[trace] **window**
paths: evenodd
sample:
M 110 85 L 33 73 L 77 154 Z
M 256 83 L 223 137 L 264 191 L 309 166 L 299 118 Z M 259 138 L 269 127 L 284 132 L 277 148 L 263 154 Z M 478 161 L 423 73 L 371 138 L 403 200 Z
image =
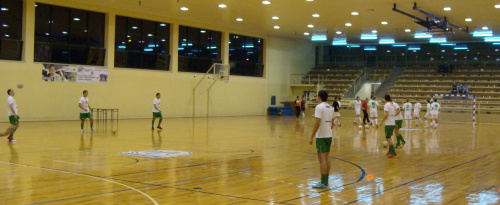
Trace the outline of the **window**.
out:
M 169 70 L 170 60 L 169 50 L 170 28 L 170 24 L 119 16 L 116 17 L 115 60 L 115 67 L 163 70 Z
M 104 65 L 105 50 L 104 45 L 104 37 L 105 15 L 101 13 L 37 3 L 35 6 L 35 45 L 34 58 L 35 62 L 43 62 L 66 63 L 88 65 Z
M 244 36 L 234 34 L 230 34 L 229 49 L 229 57 L 231 68 L 231 75 L 251 76 L 258 77 L 263 77 L 264 66 L 263 61 L 263 39 Z
M 222 63 L 221 56 L 221 32 L 203 29 L 184 26 L 180 26 L 179 31 L 179 46 L 178 50 L 179 58 L 179 71 L 190 72 L 198 72 L 203 73 L 207 71 L 213 63 Z
M 22 26 L 23 0 L 0 0 L 0 8 L 1 6 L 0 15 L 0 59 L 9 60 L 21 60 L 22 54 L 22 48 L 23 44 L 22 37 Z

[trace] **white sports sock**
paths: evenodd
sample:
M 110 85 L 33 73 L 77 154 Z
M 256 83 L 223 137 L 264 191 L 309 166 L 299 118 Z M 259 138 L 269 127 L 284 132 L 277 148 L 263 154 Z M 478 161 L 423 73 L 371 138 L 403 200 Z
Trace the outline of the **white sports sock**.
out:
M 334 120 L 334 124 L 338 124 L 338 119 L 336 117 Z
M 439 127 L 438 126 L 438 123 L 435 123 L 435 128 Z
M 305 112 L 302 112 L 302 118 L 305 118 Z
M 409 120 L 409 126 L 411 129 L 412 120 Z
M 377 119 L 373 120 L 375 121 L 375 125 L 379 124 L 378 123 L 378 120 Z
M 361 124 L 362 122 L 362 121 L 361 117 L 358 117 L 358 118 L 360 122 Z

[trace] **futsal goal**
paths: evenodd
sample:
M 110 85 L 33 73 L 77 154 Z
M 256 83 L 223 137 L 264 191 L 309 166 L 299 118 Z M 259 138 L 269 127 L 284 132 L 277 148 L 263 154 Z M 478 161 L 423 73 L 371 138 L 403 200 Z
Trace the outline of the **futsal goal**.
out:
M 433 94 L 430 99 L 437 99 L 437 101 L 441 106 L 441 111 L 439 115 L 439 122 L 452 123 L 477 124 L 477 120 L 476 97 L 475 95 L 464 95 L 442 94 Z M 425 107 L 426 103 L 422 103 L 422 107 Z

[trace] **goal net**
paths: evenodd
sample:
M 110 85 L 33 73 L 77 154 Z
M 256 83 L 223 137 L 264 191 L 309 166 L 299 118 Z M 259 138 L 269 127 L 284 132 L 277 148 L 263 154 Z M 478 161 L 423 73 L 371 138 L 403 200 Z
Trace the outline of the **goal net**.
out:
M 438 118 L 439 122 L 446 123 L 464 123 L 477 124 L 476 95 L 461 95 L 439 94 L 431 94 L 431 100 L 436 98 L 441 107 L 441 111 Z M 427 103 L 422 103 L 422 107 L 424 107 Z

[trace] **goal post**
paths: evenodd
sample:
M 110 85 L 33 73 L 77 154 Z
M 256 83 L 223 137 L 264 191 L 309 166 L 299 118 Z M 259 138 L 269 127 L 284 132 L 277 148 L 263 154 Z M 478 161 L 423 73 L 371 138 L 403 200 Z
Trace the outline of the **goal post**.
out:
M 438 103 L 440 103 L 441 107 L 441 112 L 439 116 L 439 120 L 442 121 L 452 123 L 468 123 L 477 124 L 477 118 L 476 97 L 475 95 L 447 94 L 432 94 L 431 97 L 433 99 L 438 99 Z

